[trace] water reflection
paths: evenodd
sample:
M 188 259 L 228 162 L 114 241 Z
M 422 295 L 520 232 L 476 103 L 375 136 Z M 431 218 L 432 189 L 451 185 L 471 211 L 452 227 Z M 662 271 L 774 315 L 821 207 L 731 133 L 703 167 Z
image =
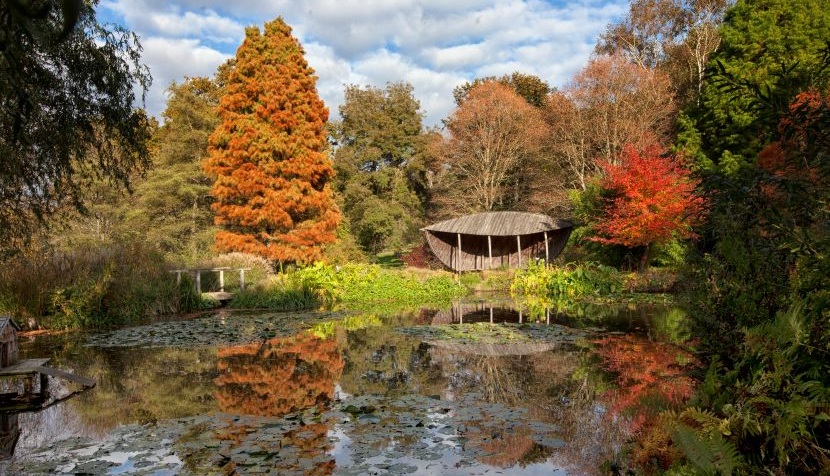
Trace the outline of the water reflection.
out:
M 344 364 L 335 341 L 322 339 L 309 333 L 302 333 L 294 337 L 273 339 L 260 343 L 219 349 L 217 367 L 219 374 L 214 380 L 217 389 L 214 395 L 220 410 L 231 413 L 268 416 L 280 416 L 314 407 L 323 410 L 333 400 L 335 383 L 340 377 Z
M 83 341 L 61 341 L 52 358 L 98 380 L 98 388 L 67 404 L 68 426 L 89 439 L 62 447 L 67 435 L 39 422 L 20 420 L 21 440 L 37 435 L 38 443 L 15 456 L 18 466 L 36 461 L 44 466 L 112 452 L 114 436 L 138 448 L 109 472 L 144 466 L 146 471 L 235 472 L 244 474 L 256 468 L 277 470 L 282 474 L 360 474 L 408 469 L 418 474 L 466 474 L 491 470 L 509 474 L 547 474 L 558 469 L 570 474 L 601 474 L 601 464 L 614 460 L 630 436 L 649 427 L 645 422 L 656 391 L 665 393 L 667 403 L 682 401 L 694 382 L 682 382 L 683 359 L 657 343 L 653 337 L 672 333 L 678 327 L 655 307 L 644 310 L 622 306 L 599 317 L 580 317 L 556 308 L 511 307 L 506 301 L 457 303 L 452 309 L 357 315 L 317 325 L 300 334 L 226 347 L 103 348 L 82 346 Z M 487 329 L 491 319 L 495 326 L 503 326 L 524 337 L 517 342 L 453 341 L 453 331 Z M 539 330 L 564 322 L 591 330 L 579 341 L 534 339 Z M 151 432 L 169 437 L 166 454 L 153 453 L 156 463 L 137 459 L 145 439 L 152 440 Z M 426 325 L 449 329 L 441 340 L 400 331 Z M 251 316 L 231 316 L 241 328 L 250 325 L 250 335 L 262 335 Z M 54 445 L 65 449 L 65 454 L 38 456 L 32 450 Z M 620 333 L 608 335 L 593 329 L 604 323 Z M 194 334 L 199 332 L 200 320 L 191 322 Z M 148 427 L 124 427 L 133 423 L 153 425 Z

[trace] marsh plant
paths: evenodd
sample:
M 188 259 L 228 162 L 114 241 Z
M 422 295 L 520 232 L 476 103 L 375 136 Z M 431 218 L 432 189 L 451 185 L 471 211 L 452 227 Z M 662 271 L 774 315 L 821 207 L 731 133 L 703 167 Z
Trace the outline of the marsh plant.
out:
M 620 293 L 624 288 L 622 275 L 617 269 L 600 264 L 588 262 L 579 264 L 569 263 L 562 266 L 548 267 L 541 261 L 530 262 L 527 268 L 516 273 L 510 288 L 512 295 L 523 296 L 529 295 L 574 298 L 586 296 L 599 296 Z

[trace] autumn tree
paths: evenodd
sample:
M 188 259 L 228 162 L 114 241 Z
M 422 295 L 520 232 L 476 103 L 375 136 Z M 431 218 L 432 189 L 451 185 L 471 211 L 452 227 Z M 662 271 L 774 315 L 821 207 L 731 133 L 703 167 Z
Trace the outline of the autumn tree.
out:
M 321 245 L 335 240 L 335 231 L 340 218 L 329 184 L 334 173 L 327 151 L 325 127 L 328 112 L 316 90 L 316 77 L 304 58 L 304 51 L 281 17 L 266 24 L 262 33 L 257 27 L 247 28 L 244 42 L 237 51 L 219 107 L 220 124 L 210 138 L 209 156 L 204 165 L 205 171 L 216 179 L 210 192 L 214 198 L 215 223 L 223 228 L 216 235 L 217 248 L 224 251 L 240 251 L 259 255 L 278 262 L 308 262 L 321 257 Z
M 601 243 L 621 245 L 626 247 L 643 249 L 640 266 L 642 270 L 648 265 L 649 251 L 652 244 L 665 242 L 674 238 L 681 239 L 695 237 L 691 227 L 700 222 L 704 208 L 704 200 L 695 192 L 699 181 L 691 177 L 691 173 L 675 156 L 666 156 L 660 148 L 654 145 L 646 147 L 642 153 L 632 146 L 624 147 L 618 162 L 603 162 L 601 166 L 605 175 L 601 182 L 605 204 L 602 215 L 591 226 L 596 235 L 590 239 Z
M 423 225 L 425 191 L 423 158 L 424 142 L 420 105 L 413 95 L 412 85 L 405 83 L 389 83 L 384 89 L 351 85 L 346 87 L 344 102 L 339 108 L 341 120 L 331 122 L 331 135 L 337 146 L 334 156 L 334 164 L 336 172 L 335 188 L 342 198 L 342 210 L 354 235 L 365 250 L 375 253 L 388 249 L 399 249 L 418 238 L 418 228 Z
M 685 104 L 696 102 L 700 95 L 709 58 L 719 47 L 721 39 L 718 29 L 726 9 L 732 2 L 731 0 L 632 0 L 627 16 L 618 22 L 610 24 L 600 38 L 596 47 L 597 52 L 603 54 L 618 54 L 643 67 L 659 69 L 672 78 L 672 83 L 679 100 Z
M 546 118 L 551 130 L 548 145 L 554 161 L 564 170 L 563 176 L 569 187 L 584 190 L 591 178 L 599 172 L 599 161 L 615 162 L 625 143 L 644 150 L 645 146 L 654 142 L 666 142 L 670 134 L 675 110 L 669 79 L 659 71 L 631 63 L 621 56 L 603 56 L 592 59 L 586 67 L 576 75 L 572 81 L 559 91 L 552 93 L 545 109 Z
M 486 82 L 495 81 L 514 90 L 520 96 L 530 104 L 536 107 L 542 107 L 545 103 L 548 94 L 553 90 L 549 84 L 537 76 L 518 72 L 514 72 L 509 75 L 504 75 L 500 77 L 490 76 L 482 78 L 476 78 L 471 82 L 467 82 L 454 88 L 453 93 L 456 104 L 460 106 L 466 98 L 468 93 L 474 88 Z
M 136 91 L 146 91 L 151 79 L 145 66 L 140 63 L 140 46 L 135 35 L 122 29 L 98 23 L 94 9 L 97 1 L 85 2 L 63 1 L 59 10 L 56 2 L 1 1 L 0 7 L 0 150 L 3 160 L 0 166 L 0 245 L 5 247 L 16 239 L 26 239 L 37 225 L 59 210 L 69 207 L 81 210 L 89 203 L 86 194 L 88 182 L 100 179 L 124 187 L 148 164 L 149 156 L 147 145 L 150 132 L 146 115 L 138 109 Z
M 432 152 L 437 158 L 442 176 L 437 181 L 433 197 L 442 214 L 448 216 L 496 210 L 527 209 L 533 204 L 528 203 L 535 181 L 545 177 L 531 165 L 538 159 L 548 131 L 540 111 L 528 103 L 510 88 L 495 81 L 487 81 L 470 90 L 463 102 L 446 121 L 449 137 L 439 139 L 434 143 Z

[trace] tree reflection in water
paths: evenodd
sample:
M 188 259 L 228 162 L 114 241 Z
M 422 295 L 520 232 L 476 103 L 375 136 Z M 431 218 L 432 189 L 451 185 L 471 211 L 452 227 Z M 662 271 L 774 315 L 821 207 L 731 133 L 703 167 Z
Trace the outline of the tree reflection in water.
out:
M 678 450 L 672 446 L 668 432 L 659 417 L 663 410 L 679 408 L 693 395 L 696 382 L 687 374 L 699 364 L 691 354 L 671 344 L 651 341 L 636 335 L 614 335 L 595 341 L 604 368 L 615 375 L 617 387 L 606 392 L 605 397 L 610 403 L 611 415 L 619 424 L 626 422 L 633 439 L 632 461 L 646 472 L 668 469 L 680 455 Z
M 220 410 L 227 413 L 268 417 L 280 417 L 314 408 L 320 411 L 326 410 L 334 398 L 335 382 L 341 377 L 344 361 L 333 339 L 322 339 L 310 333 L 302 333 L 293 337 L 272 339 L 265 342 L 219 349 L 217 365 L 220 374 L 214 379 L 217 389 L 214 396 Z M 335 460 L 327 455 L 331 447 L 327 435 L 330 428 L 324 423 L 309 422 L 298 428 L 286 431 L 279 442 L 273 442 L 270 452 L 284 454 L 293 453 L 298 464 L 309 464 L 307 468 L 290 468 L 308 475 L 330 475 L 335 467 Z M 218 440 L 230 441 L 237 447 L 250 444 L 250 429 L 239 421 L 233 420 L 216 436 Z M 229 461 L 225 466 L 225 470 L 233 470 L 239 462 Z

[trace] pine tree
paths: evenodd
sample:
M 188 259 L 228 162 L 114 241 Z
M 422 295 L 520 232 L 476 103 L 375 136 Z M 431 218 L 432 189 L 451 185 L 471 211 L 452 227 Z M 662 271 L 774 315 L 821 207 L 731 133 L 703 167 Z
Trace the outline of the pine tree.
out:
M 222 251 L 240 251 L 256 254 L 278 262 L 308 262 L 320 258 L 322 244 L 334 241 L 340 214 L 333 200 L 329 185 L 334 173 L 327 151 L 325 128 L 328 111 L 316 91 L 314 71 L 306 63 L 301 45 L 291 34 L 291 28 L 280 18 L 265 24 L 264 33 L 254 26 L 246 30 L 246 38 L 238 50 L 219 107 L 221 122 L 210 139 L 209 157 L 204 166 L 206 172 L 215 178 L 211 193 L 217 202 L 213 206 L 216 224 L 224 227 L 216 236 L 216 247 Z

